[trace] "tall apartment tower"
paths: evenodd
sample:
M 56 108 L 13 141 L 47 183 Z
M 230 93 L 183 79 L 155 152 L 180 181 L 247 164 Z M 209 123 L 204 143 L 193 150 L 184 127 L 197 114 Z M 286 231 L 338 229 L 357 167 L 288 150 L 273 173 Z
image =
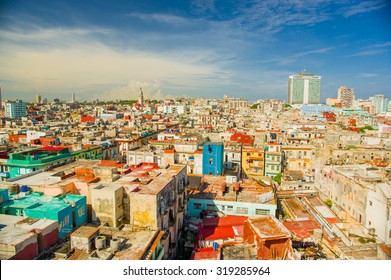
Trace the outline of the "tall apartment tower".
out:
M 290 105 L 297 104 L 320 104 L 320 84 L 321 78 L 320 76 L 316 76 L 312 73 L 303 70 L 303 71 L 296 75 L 289 76 L 288 83 L 288 101 Z
M 27 114 L 26 103 L 25 103 L 21 100 L 17 100 L 15 101 L 6 101 L 5 104 L 5 116 L 8 118 L 16 119 L 20 119 L 21 117 L 25 117 Z
M 341 103 L 343 108 L 351 108 L 353 105 L 355 97 L 354 96 L 354 89 L 352 88 L 348 88 L 344 86 L 342 86 L 338 88 L 338 99 L 339 99 Z
M 138 102 L 142 108 L 144 105 L 144 98 L 142 89 L 140 86 L 140 92 L 138 100 Z
M 41 95 L 36 95 L 36 102 L 37 104 L 41 104 L 42 103 L 42 99 Z
M 71 102 L 74 103 L 75 103 L 75 93 L 72 93 L 72 98 Z
M 380 94 L 374 96 L 369 98 L 372 102 L 372 104 L 374 108 L 374 113 L 377 114 L 381 113 L 388 112 L 388 106 L 389 100 L 387 96 Z

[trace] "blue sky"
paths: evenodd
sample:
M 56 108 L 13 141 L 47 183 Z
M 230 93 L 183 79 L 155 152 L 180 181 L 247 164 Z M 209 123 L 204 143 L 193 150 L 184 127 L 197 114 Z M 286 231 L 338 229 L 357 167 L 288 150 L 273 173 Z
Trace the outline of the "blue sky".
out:
M 221 98 L 225 95 L 247 98 L 251 101 L 270 98 L 287 99 L 287 76 L 300 72 L 304 68 L 322 77 L 321 92 L 322 102 L 328 97 L 336 97 L 338 86 L 354 87 L 357 99 L 381 93 L 390 96 L 391 66 L 391 4 L 386 0 L 357 1 L 353 0 L 278 0 L 224 1 L 212 0 L 190 1 L 181 0 L 151 1 L 34 1 L 2 0 L 0 4 L 0 83 L 3 99 L 16 99 L 33 100 L 38 93 L 52 102 L 54 97 L 69 101 L 73 91 L 78 100 L 136 99 L 141 86 L 147 98 L 159 98 L 181 96 Z

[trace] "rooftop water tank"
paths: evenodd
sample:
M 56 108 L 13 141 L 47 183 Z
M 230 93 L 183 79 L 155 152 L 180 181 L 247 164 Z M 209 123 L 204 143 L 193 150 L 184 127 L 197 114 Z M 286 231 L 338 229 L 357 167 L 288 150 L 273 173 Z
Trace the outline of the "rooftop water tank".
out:
M 119 250 L 120 244 L 120 240 L 117 238 L 113 238 L 112 240 L 111 238 L 110 245 L 111 250 L 114 254 L 114 252 L 118 252 Z
M 98 250 L 106 248 L 106 237 L 104 236 L 97 236 L 95 239 L 95 246 L 97 250 L 98 248 Z
M 22 185 L 20 189 L 21 192 L 28 192 L 29 190 L 28 186 L 26 185 Z
M 11 184 L 13 185 L 9 186 L 9 194 L 15 194 L 19 193 L 19 185 L 17 184 Z

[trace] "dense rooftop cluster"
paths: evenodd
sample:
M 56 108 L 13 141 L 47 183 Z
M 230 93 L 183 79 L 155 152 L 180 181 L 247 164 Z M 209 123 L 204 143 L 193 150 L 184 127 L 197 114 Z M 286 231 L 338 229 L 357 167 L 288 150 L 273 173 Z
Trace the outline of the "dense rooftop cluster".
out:
M 40 103 L 28 104 L 24 115 L 17 118 L 1 117 L 0 145 L 0 258 L 5 259 L 369 259 L 391 259 L 391 114 L 375 109 L 378 104 L 352 100 L 352 92 L 343 88 L 338 96 L 344 101 L 330 105 L 308 104 L 291 106 L 280 100 L 259 100 L 251 104 L 245 99 L 225 96 L 222 100 L 203 98 L 177 98 L 158 101 L 141 98 L 137 101 L 122 101 L 107 103 Z

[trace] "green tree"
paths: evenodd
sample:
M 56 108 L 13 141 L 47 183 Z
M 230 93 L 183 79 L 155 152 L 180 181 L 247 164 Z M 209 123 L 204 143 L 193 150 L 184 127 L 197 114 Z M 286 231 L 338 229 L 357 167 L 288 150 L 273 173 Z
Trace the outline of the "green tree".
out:
M 278 182 L 276 183 L 281 184 L 282 173 L 280 173 L 276 174 L 275 177 L 274 175 L 272 179 L 274 180 L 272 181 Z
M 326 205 L 330 208 L 331 208 L 333 204 L 331 200 L 329 199 L 328 198 L 325 202 Z

